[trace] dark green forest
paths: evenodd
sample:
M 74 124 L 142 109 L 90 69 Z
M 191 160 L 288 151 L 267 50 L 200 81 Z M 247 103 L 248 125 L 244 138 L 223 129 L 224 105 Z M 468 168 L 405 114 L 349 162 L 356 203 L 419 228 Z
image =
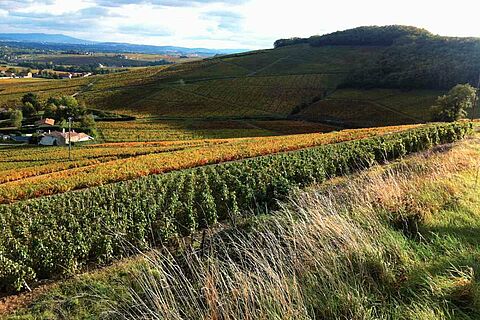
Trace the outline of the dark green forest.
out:
M 392 88 L 415 89 L 447 89 L 459 83 L 469 83 L 476 86 L 480 73 L 480 38 L 469 38 L 447 37 L 434 35 L 426 30 L 407 26 L 389 26 L 379 27 L 373 26 L 371 27 L 361 27 L 320 36 L 313 36 L 309 38 L 301 38 L 283 39 L 275 41 L 275 48 L 301 44 L 307 44 L 314 47 L 323 46 L 373 46 L 384 47 L 383 51 L 379 58 L 371 61 L 352 71 L 341 87 L 352 88 Z

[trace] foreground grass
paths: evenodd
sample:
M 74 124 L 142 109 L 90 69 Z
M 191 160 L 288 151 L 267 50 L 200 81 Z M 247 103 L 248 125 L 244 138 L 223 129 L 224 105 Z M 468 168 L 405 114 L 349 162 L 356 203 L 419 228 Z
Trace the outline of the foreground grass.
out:
M 45 293 L 40 295 L 26 308 L 6 317 L 10 319 L 94 319 L 98 318 L 155 319 L 478 319 L 480 315 L 480 289 L 477 278 L 480 267 L 480 203 L 478 167 L 480 148 L 477 140 L 469 140 L 409 158 L 391 165 L 375 168 L 353 177 L 343 178 L 299 192 L 273 216 L 248 218 L 240 228 L 215 233 L 204 242 L 203 250 L 196 249 L 199 245 L 181 245 L 182 250 L 174 256 L 162 250 L 54 285 Z

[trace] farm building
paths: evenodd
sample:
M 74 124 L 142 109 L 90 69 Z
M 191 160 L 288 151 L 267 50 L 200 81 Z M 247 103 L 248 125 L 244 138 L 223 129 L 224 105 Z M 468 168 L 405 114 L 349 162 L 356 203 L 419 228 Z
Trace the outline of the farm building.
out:
M 69 133 L 64 131 L 62 132 L 57 131 L 53 131 L 44 135 L 41 139 L 39 143 L 40 145 L 49 146 L 66 146 L 69 142 Z M 84 142 L 89 141 L 94 139 L 94 138 L 84 133 L 78 133 L 72 130 L 70 138 L 71 143 Z
M 23 78 L 31 78 L 33 77 L 32 72 L 22 72 L 20 73 L 19 73 L 18 77 Z
M 9 71 L 5 71 L 5 72 L 1 74 L 4 76 L 10 78 L 14 78 L 16 76 L 14 72 Z
M 61 73 L 63 74 L 59 74 L 60 78 L 63 79 L 72 79 L 73 75 L 70 73 Z
M 55 120 L 50 118 L 44 118 L 46 119 L 42 119 L 35 122 L 35 125 L 40 127 L 43 126 L 53 126 L 55 124 Z

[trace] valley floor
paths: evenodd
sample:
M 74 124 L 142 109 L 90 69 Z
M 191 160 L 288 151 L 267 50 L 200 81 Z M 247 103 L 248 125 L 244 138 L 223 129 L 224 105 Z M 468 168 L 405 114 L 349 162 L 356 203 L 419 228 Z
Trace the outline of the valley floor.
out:
M 480 269 L 480 139 L 476 137 L 419 154 L 348 177 L 340 178 L 297 192 L 272 215 L 247 217 L 235 227 L 208 232 L 206 237 L 178 243 L 176 252 L 171 254 L 165 249 L 122 261 L 104 269 L 73 277 L 69 280 L 50 285 L 25 297 L 5 299 L 0 304 L 5 319 L 95 319 L 99 318 L 150 319 L 478 319 L 480 315 L 480 286 L 478 280 Z

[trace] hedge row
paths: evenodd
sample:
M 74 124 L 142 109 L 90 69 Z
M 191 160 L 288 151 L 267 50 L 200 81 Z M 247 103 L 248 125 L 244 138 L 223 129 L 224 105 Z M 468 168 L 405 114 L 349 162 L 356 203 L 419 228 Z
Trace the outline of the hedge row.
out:
M 344 174 L 413 152 L 424 150 L 436 145 L 462 139 L 471 129 L 471 125 L 466 123 L 429 125 L 397 134 L 324 146 L 298 151 L 175 172 L 73 192 L 0 206 L 0 290 L 19 290 L 31 281 L 74 272 L 86 263 L 103 263 L 130 254 L 126 241 L 142 249 L 178 235 L 189 235 L 194 231 L 233 217 L 237 214 L 256 207 L 272 207 L 278 199 L 284 199 L 291 189 L 322 181 L 331 177 Z

